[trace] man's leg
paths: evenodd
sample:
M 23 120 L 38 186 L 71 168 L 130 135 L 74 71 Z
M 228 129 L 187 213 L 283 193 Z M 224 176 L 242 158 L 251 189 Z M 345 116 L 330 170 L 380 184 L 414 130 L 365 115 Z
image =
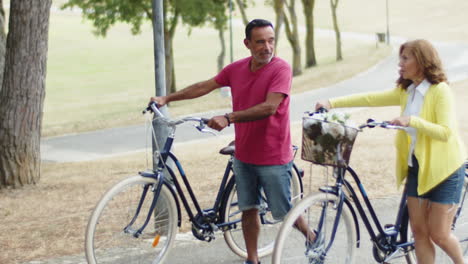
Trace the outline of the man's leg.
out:
M 236 159 L 235 158 L 233 166 L 237 188 L 238 202 L 239 208 L 242 212 L 242 224 L 243 234 L 247 252 L 247 260 L 255 264 L 258 263 L 257 245 L 260 229 L 260 221 L 258 215 L 259 195 L 260 189 L 259 191 L 258 181 L 252 165 L 246 164 Z
M 243 233 L 247 251 L 247 260 L 257 264 L 258 262 L 257 246 L 260 229 L 260 223 L 258 215 L 258 209 L 250 209 L 242 212 L 242 225 Z
M 303 233 L 306 238 L 306 241 L 310 242 L 314 242 L 316 238 L 316 234 L 309 228 L 305 220 L 302 216 L 299 216 L 295 223 L 294 222 L 294 227 L 298 229 L 301 233 Z

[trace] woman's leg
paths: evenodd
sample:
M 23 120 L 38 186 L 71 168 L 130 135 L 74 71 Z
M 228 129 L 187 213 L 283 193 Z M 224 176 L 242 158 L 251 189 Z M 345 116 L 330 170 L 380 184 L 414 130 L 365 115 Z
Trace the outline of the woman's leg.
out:
M 432 241 L 445 251 L 445 252 L 452 260 L 456 264 L 462 264 L 464 263 L 462 251 L 458 240 L 455 236 L 451 231 L 451 226 L 454 216 L 456 212 L 456 205 L 450 204 L 444 204 L 435 202 L 431 202 L 429 210 L 428 221 L 429 231 Z
M 429 211 L 428 204 L 428 200 L 422 199 L 415 197 L 408 197 L 407 203 L 410 219 L 411 228 L 414 236 L 417 261 L 418 264 L 434 264 L 435 260 L 435 248 L 430 236 L 428 218 Z

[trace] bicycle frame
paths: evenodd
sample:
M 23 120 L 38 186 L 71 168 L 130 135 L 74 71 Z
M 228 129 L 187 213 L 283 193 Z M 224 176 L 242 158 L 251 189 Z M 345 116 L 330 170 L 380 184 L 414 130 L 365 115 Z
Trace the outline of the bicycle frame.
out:
M 342 168 L 334 167 L 334 175 L 336 179 L 335 185 L 322 187 L 318 189 L 324 193 L 329 193 L 337 197 L 335 206 L 336 210 L 336 216 L 334 221 L 330 239 L 325 249 L 321 256 L 322 261 L 333 244 L 342 212 L 343 204 L 346 203 L 350 210 L 355 224 L 355 228 L 357 235 L 356 247 L 360 247 L 360 230 L 357 215 L 355 210 L 356 208 L 367 230 L 374 245 L 374 258 L 380 262 L 386 262 L 398 256 L 403 256 L 398 254 L 401 252 L 405 255 L 410 251 L 414 249 L 414 242 L 407 241 L 409 214 L 407 204 L 407 199 L 406 186 L 400 199 L 399 206 L 394 224 L 382 226 L 372 205 L 364 187 L 356 172 L 350 167 Z M 376 126 L 389 129 L 395 129 L 406 130 L 406 127 L 392 125 L 388 122 L 377 122 L 372 119 L 368 119 L 366 124 L 359 126 L 360 129 L 367 127 L 371 128 Z M 452 223 L 452 230 L 453 230 L 462 209 L 468 186 L 464 186 L 461 205 L 458 208 Z M 345 177 L 345 172 L 349 172 L 357 186 L 364 203 L 358 198 L 358 195 L 353 186 Z M 322 228 L 322 222 L 325 217 L 324 213 L 327 205 L 323 205 L 323 210 L 317 226 L 317 233 L 319 234 Z M 341 160 L 340 151 L 340 147 L 337 147 L 338 150 L 336 156 L 337 160 Z M 468 180 L 468 173 L 465 171 L 465 180 Z M 305 112 L 310 116 L 316 113 Z M 468 161 L 464 166 L 468 170 Z M 368 209 L 366 213 L 364 206 Z M 354 206 L 350 203 L 354 201 Z M 400 234 L 400 240 L 397 239 Z M 374 224 L 375 228 L 371 225 Z M 468 239 L 462 240 L 467 241 Z
M 406 251 L 407 247 L 413 246 L 413 242 L 405 242 L 397 245 L 397 238 L 401 231 L 407 232 L 405 230 L 401 230 L 403 218 L 408 215 L 406 204 L 406 192 L 404 191 L 400 201 L 399 207 L 395 223 L 388 228 L 384 228 L 380 222 L 374 209 L 371 203 L 364 187 L 355 171 L 350 166 L 345 169 L 341 168 L 335 168 L 337 171 L 337 176 L 335 185 L 331 187 L 321 187 L 319 191 L 326 193 L 330 193 L 338 196 L 337 215 L 341 215 L 343 204 L 346 203 L 351 211 L 354 220 L 357 233 L 357 237 L 356 246 L 359 247 L 360 235 L 360 230 L 355 210 L 356 208 L 375 246 L 382 250 L 389 250 L 388 246 L 392 246 L 391 250 L 396 253 L 397 251 L 402 250 Z M 346 172 L 349 172 L 356 184 L 363 199 L 363 201 L 369 213 L 366 213 L 363 205 L 351 183 L 344 177 Z M 340 218 L 336 217 L 333 227 L 331 238 L 325 252 L 328 251 L 333 243 L 338 224 Z M 384 240 L 379 239 L 379 234 L 391 240 L 384 239 Z M 382 243 L 382 241 L 390 241 L 390 243 Z M 375 225 L 376 231 L 372 225 L 372 222 Z M 354 202 L 354 207 L 352 204 L 350 201 Z
M 404 190 L 400 200 L 399 208 L 395 222 L 391 229 L 384 229 L 378 218 L 374 209 L 368 197 L 365 189 L 358 176 L 349 166 L 347 170 L 350 173 L 359 188 L 359 191 L 369 212 L 371 218 L 377 229 L 377 233 L 372 226 L 368 216 L 365 211 L 352 186 L 347 180 L 344 180 L 344 184 L 346 187 L 347 191 L 351 194 L 350 197 L 354 202 L 357 209 L 368 231 L 372 241 L 380 248 L 383 249 L 383 248 L 377 237 L 379 233 L 380 234 L 384 234 L 389 237 L 391 237 L 393 243 L 396 242 L 397 237 L 400 232 L 403 217 L 408 213 L 407 211 L 406 202 L 407 198 L 406 191 Z M 410 245 L 407 243 L 400 245 L 395 245 L 398 247 L 405 247 Z
M 170 130 L 162 150 L 156 154 L 159 161 L 155 171 L 145 172 L 139 172 L 140 176 L 153 178 L 157 180 L 157 186 L 152 188 L 154 194 L 152 202 L 144 224 L 136 232 L 132 232 L 129 227 L 134 223 L 140 213 L 141 205 L 145 199 L 149 186 L 145 186 L 140 199 L 139 205 L 131 222 L 125 227 L 125 231 L 133 233 L 136 236 L 140 235 L 149 222 L 150 218 L 159 197 L 159 193 L 163 185 L 167 185 L 173 196 L 177 206 L 178 220 L 179 228 L 181 224 L 181 212 L 179 199 L 181 200 L 192 224 L 195 228 L 203 230 L 216 231 L 221 228 L 224 231 L 234 228 L 241 220 L 225 222 L 224 216 L 220 215 L 223 204 L 225 192 L 229 181 L 232 177 L 229 177 L 232 171 L 233 155 L 231 155 L 226 166 L 222 180 L 215 200 L 212 208 L 206 209 L 202 209 L 190 184 L 182 165 L 177 158 L 171 151 L 172 146 L 174 142 L 176 127 L 179 122 L 169 123 Z M 166 166 L 168 160 L 172 160 L 176 167 L 195 209 L 195 212 L 190 205 L 188 199 L 176 174 L 170 166 Z M 153 105 L 151 108 L 156 115 L 162 117 L 162 115 Z M 299 169 L 293 164 L 293 169 L 300 175 Z M 188 121 L 198 121 L 203 122 L 203 120 L 189 118 Z M 261 215 L 261 223 L 266 224 L 265 219 Z M 204 131 L 201 127 L 196 128 L 202 132 Z M 166 172 L 170 175 L 170 181 L 165 173 Z M 294 146 L 294 154 L 298 148 Z M 301 192 L 302 194 L 302 183 L 300 183 Z M 197 216 L 203 217 L 198 220 Z M 210 236 L 207 241 L 211 241 Z M 202 225 L 205 223 L 209 225 Z
M 155 172 L 140 172 L 139 174 L 144 177 L 149 177 L 158 180 L 158 185 L 156 188 L 151 207 L 144 225 L 137 231 L 141 234 L 142 230 L 145 228 L 151 217 L 151 213 L 158 199 L 159 191 L 163 184 L 165 184 L 171 187 L 170 189 L 176 201 L 178 214 L 179 215 L 178 224 L 180 227 L 181 223 L 180 215 L 181 214 L 179 198 L 181 200 L 188 215 L 190 220 L 196 227 L 201 229 L 204 228 L 195 218 L 196 215 L 208 216 L 214 213 L 213 217 L 216 217 L 216 213 L 220 211 L 221 203 L 226 186 L 229 179 L 229 175 L 232 169 L 232 156 L 228 162 L 212 209 L 202 210 L 189 182 L 186 174 L 181 164 L 175 155 L 170 150 L 172 147 L 174 141 L 175 127 L 171 127 L 171 130 L 162 150 L 160 153 L 160 157 L 157 168 Z M 166 165 L 169 159 L 173 161 L 181 178 L 195 209 L 195 213 L 192 209 L 187 198 L 185 193 L 182 188 L 178 178 L 172 168 Z M 140 202 L 141 204 L 145 198 L 147 190 L 144 188 Z M 226 226 L 230 226 L 236 223 L 224 223 L 216 227 L 220 228 Z M 164 172 L 165 169 L 168 172 L 171 180 L 170 182 Z M 138 217 L 140 205 L 135 215 L 134 220 Z M 172 190 L 174 186 L 176 191 Z M 133 223 L 133 219 L 129 226 Z

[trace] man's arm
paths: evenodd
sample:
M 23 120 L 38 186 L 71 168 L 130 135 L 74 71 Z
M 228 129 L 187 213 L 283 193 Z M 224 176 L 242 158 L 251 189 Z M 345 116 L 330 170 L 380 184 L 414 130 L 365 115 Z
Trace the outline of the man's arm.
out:
M 157 102 L 158 106 L 161 107 L 170 102 L 175 101 L 190 99 L 200 97 L 209 93 L 215 89 L 221 87 L 213 78 L 208 80 L 196 83 L 189 86 L 181 90 L 166 96 L 155 97 L 151 97 L 151 101 Z
M 272 92 L 274 93 L 268 93 L 266 100 L 262 103 L 258 104 L 247 109 L 230 113 L 223 116 L 216 116 L 212 118 L 208 124 L 208 126 L 219 131 L 223 129 L 231 123 L 235 123 L 253 121 L 262 119 L 272 115 L 276 113 L 278 107 L 283 100 L 287 96 L 282 93 Z

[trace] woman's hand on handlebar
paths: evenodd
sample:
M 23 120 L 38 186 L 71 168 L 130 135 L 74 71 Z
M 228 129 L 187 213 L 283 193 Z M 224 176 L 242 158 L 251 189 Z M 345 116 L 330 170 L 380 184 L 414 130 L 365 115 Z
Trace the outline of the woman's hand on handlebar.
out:
M 153 102 L 157 102 L 156 103 L 158 107 L 158 108 L 162 107 L 168 103 L 167 101 L 167 97 L 165 96 L 161 96 L 159 97 L 152 97 L 151 96 L 150 101 L 149 103 Z
M 331 105 L 329 101 L 330 100 L 325 100 L 321 101 L 318 101 L 315 106 L 315 111 L 317 111 L 322 108 L 325 108 L 327 110 L 331 109 Z
M 389 122 L 392 125 L 399 126 L 408 127 L 410 122 L 410 116 L 402 116 L 394 119 Z
M 220 131 L 229 125 L 228 121 L 225 116 L 219 115 L 221 116 L 215 116 L 210 119 L 207 124 L 208 126 L 209 127 L 215 130 Z

